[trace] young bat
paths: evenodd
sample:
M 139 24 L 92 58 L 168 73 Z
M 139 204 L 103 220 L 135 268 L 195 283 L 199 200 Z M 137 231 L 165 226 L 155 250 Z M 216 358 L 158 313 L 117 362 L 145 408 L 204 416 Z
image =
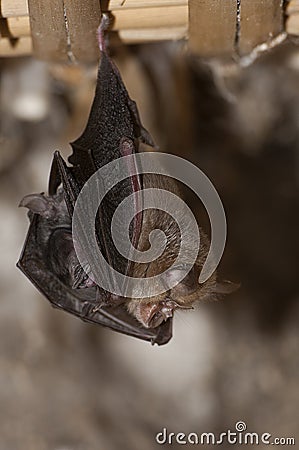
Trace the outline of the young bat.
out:
M 172 335 L 172 319 L 174 311 L 179 308 L 190 309 L 194 301 L 204 298 L 217 291 L 216 286 L 215 275 L 202 285 L 198 284 L 198 276 L 208 251 L 208 242 L 204 237 L 196 264 L 182 282 L 173 288 L 158 296 L 136 299 L 117 296 L 106 291 L 95 283 L 82 268 L 75 252 L 72 234 L 72 218 L 77 198 L 83 186 L 97 170 L 116 158 L 137 153 L 140 141 L 154 147 L 152 139 L 141 123 L 135 102 L 130 99 L 117 68 L 109 58 L 104 43 L 103 31 L 107 26 L 107 17 L 104 15 L 99 29 L 100 61 L 95 96 L 86 128 L 81 137 L 72 143 L 73 152 L 69 159 L 71 166 L 67 166 L 58 151 L 54 155 L 49 182 L 49 194 L 31 194 L 23 198 L 20 205 L 29 208 L 30 226 L 22 254 L 17 265 L 32 282 L 47 298 L 53 306 L 63 309 L 85 320 L 106 326 L 116 331 L 161 345 L 168 342 Z M 163 211 L 149 210 L 136 214 L 130 228 L 130 239 L 135 248 L 141 251 L 147 249 L 149 232 L 157 228 L 164 230 L 167 240 L 165 252 L 157 260 L 147 264 L 133 263 L 124 258 L 116 249 L 111 235 L 110 226 L 114 210 L 122 200 L 128 196 L 148 187 L 157 187 L 179 194 L 176 185 L 170 178 L 150 175 L 133 175 L 128 172 L 128 177 L 113 187 L 103 200 L 97 214 L 96 231 L 98 245 L 106 260 L 118 271 L 126 275 L 136 277 L 148 277 L 160 272 L 175 259 L 180 243 L 180 237 L 177 227 Z M 177 277 L 181 270 L 179 266 L 171 272 L 170 277 Z M 190 236 L 190 246 L 194 237 Z

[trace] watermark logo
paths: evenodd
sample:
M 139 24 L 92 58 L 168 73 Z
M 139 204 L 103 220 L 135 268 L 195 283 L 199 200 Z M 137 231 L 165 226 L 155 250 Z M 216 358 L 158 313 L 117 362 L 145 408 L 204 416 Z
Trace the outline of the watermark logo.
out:
M 179 228 L 181 237 L 179 252 L 175 261 L 165 272 L 146 278 L 130 277 L 119 272 L 109 265 L 100 250 L 97 240 L 95 226 L 95 220 L 98 208 L 105 195 L 117 184 L 130 176 L 148 174 L 167 176 L 171 177 L 189 187 L 203 203 L 209 217 L 211 229 L 211 241 L 210 248 L 199 277 L 199 283 L 204 283 L 213 273 L 217 267 L 223 254 L 226 238 L 226 221 L 224 209 L 220 198 L 214 186 L 205 174 L 197 167 L 187 160 L 173 155 L 156 152 L 148 152 L 125 156 L 110 162 L 95 172 L 83 187 L 78 197 L 75 205 L 72 224 L 73 240 L 78 259 L 81 265 L 95 283 L 107 291 L 118 296 L 136 298 L 155 296 L 163 293 L 172 288 L 184 279 L 196 261 L 200 245 L 200 234 L 197 222 L 191 210 L 181 198 L 167 190 L 154 188 L 150 188 L 135 192 L 127 197 L 119 204 L 114 213 L 111 225 L 111 235 L 118 252 L 130 260 L 144 263 L 148 263 L 159 257 L 165 249 L 166 240 L 163 232 L 158 229 L 152 230 L 149 236 L 150 247 L 147 251 L 141 252 L 134 248 L 130 240 L 129 228 L 133 218 L 140 212 L 152 208 L 159 209 L 166 212 L 172 216 Z M 175 267 L 181 267 L 180 274 L 178 278 L 169 277 L 167 288 L 163 281 L 167 275 Z M 192 246 L 190 246 L 190 236 L 192 236 Z
M 238 421 L 235 426 L 235 427 L 238 432 L 242 432 L 246 430 L 247 428 L 247 427 L 246 423 L 242 421 Z
M 186 444 L 207 446 L 208 445 L 224 445 L 222 444 L 241 445 L 295 445 L 295 437 L 273 437 L 269 432 L 261 433 L 251 432 L 247 431 L 247 424 L 243 421 L 238 421 L 235 425 L 234 431 L 229 429 L 224 432 L 217 434 L 210 432 L 197 433 L 193 432 L 187 434 L 182 432 L 170 432 L 165 428 L 160 432 L 156 434 L 156 442 L 161 445 L 167 444 L 170 445 L 175 444 L 186 445 Z

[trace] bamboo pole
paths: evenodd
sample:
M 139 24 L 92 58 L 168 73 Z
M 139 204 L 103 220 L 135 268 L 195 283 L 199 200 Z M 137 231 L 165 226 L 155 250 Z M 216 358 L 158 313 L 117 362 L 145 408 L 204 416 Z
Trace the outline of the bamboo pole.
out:
M 19 17 L 12 17 L 7 19 L 6 22 L 10 33 L 13 37 L 17 37 L 30 36 L 31 34 L 30 23 L 29 16 L 21 16 Z
M 107 10 L 111 11 L 112 10 L 122 9 L 123 10 L 133 8 L 144 8 L 150 7 L 173 6 L 187 5 L 189 0 L 124 0 L 108 0 Z
M 286 8 L 286 13 L 287 15 L 291 15 L 294 14 L 299 13 L 299 0 L 290 0 L 287 5 Z
M 28 55 L 32 53 L 32 41 L 31 37 L 23 37 L 12 42 L 12 40 L 11 39 L 5 38 L 1 38 L 0 41 L 0 56 L 3 57 L 14 57 L 19 56 Z
M 163 6 L 155 8 L 141 8 L 121 10 L 112 10 L 114 21 L 112 26 L 112 30 L 138 29 L 168 27 L 177 27 L 186 25 L 188 21 L 188 5 L 180 5 L 178 6 L 173 6 L 165 7 Z
M 110 0 L 107 4 L 105 11 L 123 10 L 132 9 L 139 9 L 151 7 L 158 7 L 165 6 L 163 7 L 176 6 L 188 6 L 188 0 L 121 0 Z M 0 7 L 1 17 L 7 18 L 12 17 L 29 16 L 28 5 L 28 0 L 0 0 Z M 84 4 L 83 0 L 81 3 Z
M 8 17 L 13 17 L 28 16 L 29 12 L 28 7 L 28 1 L 26 0 L 0 0 L 0 13 L 1 17 L 7 18 Z
M 236 0 L 102 0 L 102 4 L 110 11 L 114 19 L 110 29 L 118 32 L 120 39 L 126 43 L 135 43 L 185 38 L 189 29 L 189 45 L 191 50 L 204 57 L 232 55 L 237 53 L 241 56 L 251 52 L 257 45 L 270 41 L 283 30 L 283 13 L 281 0 L 241 0 L 239 4 Z M 97 59 L 96 29 L 100 19 L 99 0 L 0 0 L 0 10 L 2 17 L 2 29 L 7 31 L 4 37 L 22 38 L 32 36 L 34 51 L 38 57 L 56 61 L 76 61 L 93 62 Z M 291 0 L 287 3 L 286 12 L 287 16 L 286 29 L 288 33 L 299 35 L 299 0 Z M 30 20 L 28 13 L 29 2 Z
M 64 0 L 65 9 L 61 8 L 63 3 L 59 0 L 50 1 L 46 0 L 30 0 L 30 16 L 10 17 L 5 19 L 8 31 L 13 38 L 28 37 L 32 35 L 35 55 L 40 58 L 55 61 L 70 61 L 93 62 L 98 58 L 98 48 L 96 42 L 96 29 L 100 20 L 97 0 L 89 0 L 87 10 L 86 3 L 77 0 L 77 6 L 74 8 L 74 0 Z M 187 34 L 188 12 L 188 5 L 177 5 L 168 7 L 152 8 L 135 8 L 120 9 L 113 12 L 114 20 L 111 29 L 119 31 L 119 38 L 125 43 L 155 42 L 161 40 L 174 40 L 186 38 Z M 65 17 L 68 21 L 66 26 Z M 98 14 L 93 13 L 98 10 Z
M 160 28 L 169 28 L 169 35 L 171 35 L 172 28 L 179 28 L 183 27 L 187 28 L 188 18 L 188 6 L 179 6 L 155 8 L 117 10 L 112 12 L 114 20 L 111 27 L 111 31 L 136 30 L 140 29 L 141 35 L 143 30 L 148 28 L 152 30 L 156 29 L 157 40 L 160 34 Z M 81 11 L 78 14 L 79 6 L 75 10 L 71 5 L 74 0 L 65 0 L 66 12 L 70 34 L 71 45 L 77 46 L 81 46 L 84 41 L 94 39 L 96 35 L 94 32 L 100 20 L 97 14 L 90 14 L 92 9 L 90 7 L 84 12 L 85 4 L 80 7 Z M 31 34 L 30 21 L 27 15 L 22 17 L 13 17 L 7 18 L 7 23 L 9 30 L 13 37 L 29 36 Z M 41 28 L 45 29 L 43 25 L 39 25 L 38 33 L 42 32 Z M 59 24 L 63 29 L 66 25 L 59 20 Z M 55 15 L 54 19 L 57 24 L 57 18 Z M 98 0 L 93 0 L 96 4 Z M 58 10 L 60 14 L 62 10 Z
M 298 36 L 299 34 L 299 0 L 292 0 L 287 4 L 286 11 L 287 16 L 286 23 L 286 30 L 289 34 Z
M 299 14 L 293 14 L 287 19 L 286 24 L 286 29 L 289 34 L 297 36 L 299 35 Z
M 173 26 L 162 26 L 158 28 L 126 28 L 118 30 L 120 38 L 126 43 L 132 42 L 137 43 L 138 41 L 143 42 L 149 41 L 170 40 L 182 39 L 187 37 L 188 29 L 186 21 L 182 21 L 183 25 Z M 17 18 L 11 18 L 7 19 L 8 28 L 11 35 L 16 38 L 30 35 L 30 28 L 29 17 L 19 17 Z M 115 31 L 115 26 L 111 29 Z M 91 38 L 95 39 L 95 35 Z
M 186 39 L 188 31 L 187 26 L 183 26 L 181 27 L 163 28 L 155 29 L 157 28 L 137 29 L 127 29 L 119 31 L 119 36 L 122 41 L 127 44 L 132 44 L 152 42 L 157 42 L 163 40 L 175 40 Z

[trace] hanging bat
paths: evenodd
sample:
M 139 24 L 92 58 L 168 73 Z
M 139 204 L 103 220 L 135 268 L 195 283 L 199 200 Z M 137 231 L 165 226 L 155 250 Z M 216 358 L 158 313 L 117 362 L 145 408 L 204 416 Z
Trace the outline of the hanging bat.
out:
M 139 149 L 139 141 L 143 142 L 150 146 L 155 146 L 152 139 L 141 123 L 135 102 L 131 100 L 123 83 L 119 71 L 109 57 L 104 42 L 104 31 L 107 27 L 107 17 L 103 16 L 99 31 L 100 61 L 95 96 L 86 128 L 81 137 L 71 144 L 73 152 L 69 159 L 71 166 L 67 165 L 59 153 L 55 151 L 50 174 L 48 194 L 32 194 L 24 197 L 19 205 L 29 208 L 30 226 L 21 256 L 17 265 L 31 281 L 53 305 L 79 317 L 84 320 L 108 327 L 116 331 L 161 345 L 166 343 L 172 338 L 172 320 L 175 309 L 190 309 L 195 301 L 208 297 L 217 291 L 216 279 L 215 275 L 202 285 L 198 284 L 198 276 L 208 251 L 208 240 L 204 237 L 196 264 L 184 279 L 174 288 L 158 296 L 139 299 L 131 299 L 114 295 L 106 291 L 96 284 L 80 266 L 74 247 L 72 232 L 72 218 L 77 198 L 83 186 L 96 171 L 114 159 L 127 155 L 134 155 Z M 116 270 L 129 276 L 140 277 L 149 277 L 160 272 L 175 259 L 180 243 L 180 238 L 177 227 L 163 211 L 149 210 L 136 214 L 130 228 L 130 238 L 133 245 L 141 251 L 148 247 L 148 236 L 151 230 L 158 228 L 164 230 L 167 240 L 165 252 L 158 260 L 148 264 L 131 263 L 117 252 L 111 236 L 110 225 L 114 210 L 121 201 L 128 196 L 148 187 L 157 187 L 168 190 L 179 195 L 177 186 L 170 178 L 146 174 L 142 176 L 128 173 L 128 178 L 119 183 L 104 198 L 98 211 L 96 222 L 96 232 L 98 245 L 105 258 Z M 170 277 L 177 277 L 182 269 L 178 267 L 171 272 Z

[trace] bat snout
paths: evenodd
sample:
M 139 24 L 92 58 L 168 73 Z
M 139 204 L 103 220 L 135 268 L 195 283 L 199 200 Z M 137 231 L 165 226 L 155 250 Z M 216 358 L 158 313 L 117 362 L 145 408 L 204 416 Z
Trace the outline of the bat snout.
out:
M 174 311 L 177 307 L 175 303 L 171 301 L 167 300 L 153 301 L 148 300 L 146 301 L 141 300 L 137 301 L 131 311 L 142 325 L 147 328 L 156 328 L 168 319 L 173 317 Z

